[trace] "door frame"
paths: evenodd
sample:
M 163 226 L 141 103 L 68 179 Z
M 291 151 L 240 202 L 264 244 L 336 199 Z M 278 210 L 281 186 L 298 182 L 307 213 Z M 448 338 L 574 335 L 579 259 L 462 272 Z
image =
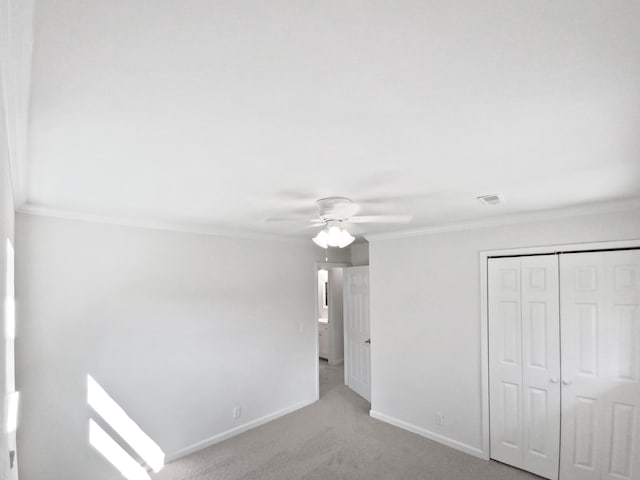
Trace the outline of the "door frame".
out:
M 495 250 L 484 250 L 479 252 L 480 280 L 480 335 L 481 347 L 480 351 L 481 383 L 481 437 L 482 441 L 481 456 L 486 460 L 490 460 L 490 425 L 489 402 L 489 360 L 488 315 L 488 259 L 492 257 L 524 256 L 528 255 L 555 254 L 574 252 L 596 251 L 622 249 L 640 248 L 640 238 L 630 240 L 608 241 L 586 243 L 566 244 L 559 244 Z
M 320 269 L 343 268 L 351 266 L 351 264 L 347 262 L 326 262 L 316 261 L 314 264 L 313 276 L 314 274 L 314 293 L 313 297 L 314 299 L 313 314 L 314 328 L 312 329 L 314 336 L 314 342 L 315 348 L 313 349 L 315 357 L 315 401 L 320 400 L 319 377 L 319 329 L 317 311 L 318 300 L 317 295 L 318 272 Z

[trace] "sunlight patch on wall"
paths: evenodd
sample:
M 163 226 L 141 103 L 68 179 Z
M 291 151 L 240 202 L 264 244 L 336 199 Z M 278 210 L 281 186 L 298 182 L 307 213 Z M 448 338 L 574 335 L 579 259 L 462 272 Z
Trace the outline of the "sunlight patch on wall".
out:
M 88 403 L 117 434 L 156 472 L 160 471 L 164 465 L 165 454 L 160 448 L 127 414 L 89 374 L 87 377 L 87 399 Z
M 6 355 L 5 368 L 6 390 L 10 394 L 15 391 L 15 356 L 14 351 L 16 331 L 15 302 L 15 254 L 13 246 L 10 239 L 6 239 L 6 268 L 5 291 L 4 306 L 5 304 L 5 335 Z
M 19 396 L 20 396 L 19 392 L 14 392 L 7 395 L 7 416 L 6 433 L 12 433 L 17 430 L 18 416 Z
M 89 442 L 95 448 L 128 480 L 150 480 L 150 477 L 145 469 L 141 466 L 119 445 L 93 420 L 89 419 Z
M 5 317 L 6 321 L 5 326 L 5 335 L 7 339 L 15 339 L 15 254 L 13 246 L 10 239 L 6 239 L 6 259 L 5 300 Z
M 5 302 L 5 317 L 6 321 L 5 326 L 5 337 L 9 340 L 15 340 L 15 300 L 11 297 L 6 297 Z
M 15 340 L 16 332 L 15 301 L 15 254 L 13 246 L 10 239 L 6 239 L 6 270 L 4 303 L 5 307 L 4 317 L 5 325 L 5 386 L 6 396 L 5 403 L 6 407 L 5 414 L 5 431 L 9 434 L 16 432 L 18 421 L 19 399 L 20 399 L 19 392 L 15 392 Z

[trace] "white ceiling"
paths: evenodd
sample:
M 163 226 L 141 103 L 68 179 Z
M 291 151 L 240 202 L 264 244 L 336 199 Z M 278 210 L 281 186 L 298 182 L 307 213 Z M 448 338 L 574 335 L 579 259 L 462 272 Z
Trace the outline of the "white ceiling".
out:
M 296 225 L 264 221 L 290 212 L 314 216 L 314 199 L 339 194 L 367 203 L 361 213 L 413 213 L 411 225 L 375 226 L 370 232 L 433 226 L 547 209 L 640 197 L 640 2 L 616 0 L 435 0 L 431 1 L 165 0 L 36 0 L 27 193 L 28 206 L 90 215 L 183 222 L 270 233 L 297 233 Z M 498 191 L 506 197 L 507 205 L 493 208 L 480 206 L 474 197 Z

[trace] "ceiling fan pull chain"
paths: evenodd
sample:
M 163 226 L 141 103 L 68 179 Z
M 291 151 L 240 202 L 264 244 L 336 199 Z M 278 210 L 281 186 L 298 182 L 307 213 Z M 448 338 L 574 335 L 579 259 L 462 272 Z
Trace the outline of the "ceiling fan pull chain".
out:
M 325 249 L 325 262 L 328 262 L 328 245 Z

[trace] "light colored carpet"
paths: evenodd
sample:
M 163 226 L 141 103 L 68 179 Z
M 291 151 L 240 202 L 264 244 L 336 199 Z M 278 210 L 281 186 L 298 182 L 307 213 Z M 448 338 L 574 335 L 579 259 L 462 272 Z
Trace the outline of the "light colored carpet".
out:
M 332 367 L 322 361 L 320 373 L 321 399 L 314 404 L 167 465 L 162 471 L 152 477 L 156 480 L 249 480 L 330 479 L 369 480 L 373 479 L 432 480 L 531 480 L 540 478 L 496 462 L 489 462 L 476 458 L 371 418 L 368 414 L 370 404 L 344 386 L 342 367 Z

